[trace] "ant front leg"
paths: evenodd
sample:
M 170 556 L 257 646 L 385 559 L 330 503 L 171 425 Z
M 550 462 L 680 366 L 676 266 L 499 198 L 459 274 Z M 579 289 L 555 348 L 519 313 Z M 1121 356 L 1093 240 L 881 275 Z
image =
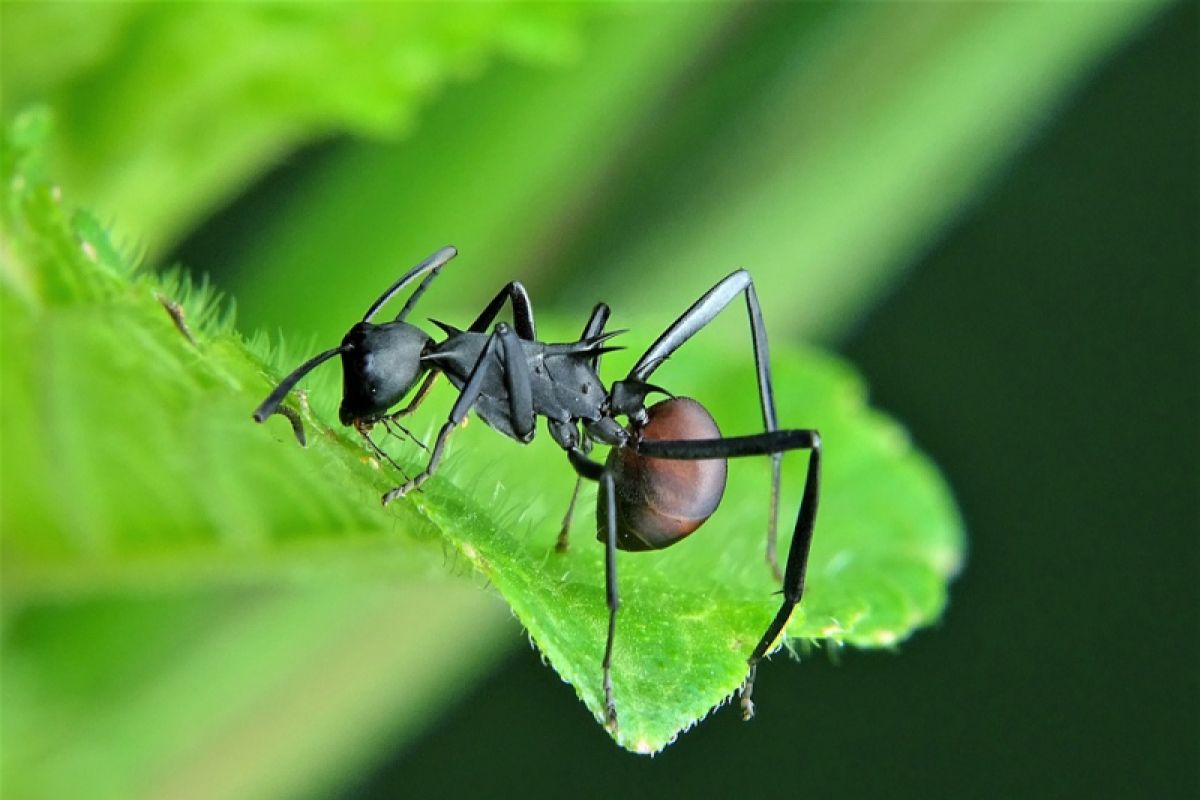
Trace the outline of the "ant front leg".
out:
M 355 430 L 358 432 L 376 458 L 382 461 L 386 461 L 395 469 L 408 481 L 408 476 L 406 471 L 380 447 L 373 440 L 370 435 L 372 424 L 365 422 L 357 421 L 354 425 Z
M 509 396 L 511 420 L 515 432 L 522 436 L 532 434 L 536 418 L 533 410 L 532 389 L 528 366 L 519 340 L 507 324 L 499 322 L 482 349 L 455 404 L 437 436 L 426 468 L 411 479 L 384 494 L 381 502 L 385 505 L 419 487 L 434 474 L 441 460 L 448 437 L 462 422 L 481 395 L 485 380 L 492 369 L 503 369 Z
M 391 434 L 396 435 L 393 426 L 397 429 L 406 437 L 414 442 L 422 449 L 429 453 L 429 449 L 424 442 L 403 425 L 400 420 L 416 411 L 426 399 L 441 373 L 437 370 L 429 372 L 411 401 L 403 407 L 380 419 Z
M 767 655 L 784 630 L 803 594 L 808 560 L 818 506 L 820 485 L 821 443 L 819 433 L 814 430 L 781 430 L 750 436 L 708 440 L 643 440 L 636 446 L 640 455 L 671 459 L 688 459 L 727 458 L 754 455 L 773 455 L 796 449 L 810 449 L 804 490 L 782 580 L 782 604 L 748 659 L 749 671 L 740 691 L 743 719 L 748 720 L 754 716 L 755 709 L 752 698 L 758 663 Z
M 569 549 L 569 535 L 571 524 L 582 486 L 583 480 L 582 475 L 577 475 L 566 511 L 555 544 L 555 551 L 559 553 L 566 553 Z M 584 437 L 581 442 L 582 452 L 586 454 L 590 453 L 592 446 L 590 439 Z
M 436 370 L 431 372 L 424 380 L 411 401 L 402 408 L 388 415 L 386 419 L 396 421 L 415 412 L 424 401 L 430 392 L 441 372 Z

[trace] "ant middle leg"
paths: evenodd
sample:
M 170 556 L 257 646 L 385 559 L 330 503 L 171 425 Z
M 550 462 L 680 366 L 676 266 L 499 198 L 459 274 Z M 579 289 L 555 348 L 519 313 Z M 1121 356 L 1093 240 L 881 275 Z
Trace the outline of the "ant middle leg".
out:
M 555 546 L 556 552 L 565 553 L 569 548 L 569 532 L 581 489 L 583 479 L 581 475 L 577 475 L 568 506 L 562 521 Z M 604 303 L 598 303 L 593 309 L 580 335 L 580 340 L 585 340 L 600 336 L 610 315 L 610 307 Z M 582 451 L 586 456 L 592 450 L 592 442 L 585 434 L 581 441 Z M 590 360 L 589 365 L 594 373 L 598 370 L 601 355 L 597 355 Z
M 583 476 L 577 474 L 566 512 L 565 512 L 555 544 L 555 552 L 564 553 L 569 550 L 569 535 L 571 525 L 583 482 Z M 593 446 L 590 438 L 584 435 L 579 444 L 581 452 L 586 455 L 590 453 Z
M 442 373 L 439 371 L 432 371 L 426 377 L 411 401 L 402 408 L 388 415 L 385 419 L 396 421 L 415 412 L 424 401 L 429 394 L 438 377 Z
M 605 466 L 590 460 L 578 447 L 567 451 L 569 460 L 580 478 L 603 483 L 603 494 L 607 499 L 607 527 L 605 541 L 606 602 L 608 610 L 608 622 L 605 648 L 602 663 L 602 684 L 605 701 L 605 727 L 615 735 L 618 729 L 618 718 L 612 682 L 612 666 L 617 616 L 620 606 L 616 567 L 616 559 L 618 532 L 617 526 L 616 493 L 613 476 Z

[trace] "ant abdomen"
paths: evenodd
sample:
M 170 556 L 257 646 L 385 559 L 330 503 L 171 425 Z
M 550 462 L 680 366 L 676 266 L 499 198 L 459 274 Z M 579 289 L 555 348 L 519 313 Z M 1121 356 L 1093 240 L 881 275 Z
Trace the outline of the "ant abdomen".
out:
M 614 447 L 608 456 L 607 467 L 613 474 L 616 497 L 618 549 L 637 551 L 663 549 L 681 540 L 699 528 L 714 513 L 722 498 L 726 484 L 727 468 L 725 460 L 672 460 L 641 456 L 631 447 Z M 644 426 L 630 432 L 643 440 L 697 440 L 722 438 L 714 419 L 699 402 L 687 397 L 673 397 L 647 408 L 648 420 Z M 607 503 L 603 482 L 597 507 L 597 538 L 603 541 L 607 534 Z

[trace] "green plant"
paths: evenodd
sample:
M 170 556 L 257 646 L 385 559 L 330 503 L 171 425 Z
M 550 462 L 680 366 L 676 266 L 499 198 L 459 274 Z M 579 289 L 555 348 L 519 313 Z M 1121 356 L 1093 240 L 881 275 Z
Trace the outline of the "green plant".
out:
M 548 335 L 570 336 L 599 290 L 638 333 L 624 341 L 633 352 L 732 258 L 762 275 L 771 330 L 829 334 L 847 323 L 988 175 L 1083 68 L 1147 14 L 1150 6 L 1089 7 L 1088 13 L 989 7 L 918 13 L 898 29 L 888 10 L 774 7 L 755 18 L 720 5 L 578 13 L 517 5 L 501 25 L 473 27 L 456 11 L 394 21 L 434 55 L 399 68 L 400 84 L 424 86 L 417 93 L 374 90 L 370 71 L 341 77 L 350 94 L 333 93 L 318 125 L 283 87 L 337 67 L 285 57 L 257 70 L 248 41 L 320 40 L 330 18 L 320 9 L 276 14 L 247 6 L 221 54 L 234 89 L 262 81 L 290 102 L 263 106 L 211 82 L 218 51 L 202 46 L 183 70 L 162 72 L 158 105 L 140 106 L 156 65 L 205 7 L 99 6 L 83 15 L 17 3 L 3 5 L 5 116 L 28 100 L 50 101 L 55 126 L 26 116 L 5 141 L 5 220 L 2 270 L 4 713 L 4 788 L 24 796 L 63 796 L 82 778 L 102 797 L 203 788 L 205 796 L 318 795 L 388 744 L 413 732 L 514 636 L 502 606 L 446 575 L 483 573 L 503 592 L 550 661 L 596 711 L 602 602 L 599 557 L 581 515 L 571 555 L 560 560 L 549 548 L 572 479 L 552 445 L 519 448 L 474 424 L 455 434 L 456 455 L 422 497 L 380 512 L 376 496 L 393 481 L 330 421 L 337 388 L 330 367 L 307 382 L 309 449 L 299 449 L 282 419 L 257 429 L 247 415 L 277 376 L 312 349 L 298 343 L 318 331 L 323 345 L 406 258 L 453 241 L 476 286 L 530 274 L 573 302 L 540 319 Z M 789 632 L 797 640 L 887 647 L 939 613 L 961 552 L 961 532 L 942 482 L 896 426 L 865 407 L 863 386 L 844 364 L 776 337 L 776 365 L 786 423 L 820 426 L 832 449 L 810 593 Z M 737 686 L 746 650 L 774 609 L 761 551 L 766 467 L 744 463 L 719 516 L 686 548 L 621 560 L 624 597 L 615 673 L 626 747 L 655 750 Z M 182 231 L 297 145 L 339 132 L 391 134 L 408 126 L 404 142 L 344 143 L 314 165 L 223 265 L 253 323 L 287 330 L 287 348 L 237 334 L 223 305 L 179 275 L 134 271 L 132 249 L 162 253 Z M 704 399 L 720 420 L 754 419 L 752 385 L 743 346 L 717 358 L 679 354 L 670 384 Z M 823 118 L 885 143 L 899 138 L 912 158 L 865 160 L 856 135 L 791 139 L 796 120 L 771 113 L 776 97 L 818 98 Z M 694 66 L 698 51 L 727 82 L 701 81 L 666 125 L 646 123 Z M 724 120 L 759 119 L 766 151 L 710 135 Z M 931 173 L 953 176 L 952 192 L 909 204 L 907 186 Z M 771 58 L 787 59 L 797 40 L 845 68 L 830 74 L 809 56 L 773 73 Z M 483 72 L 409 125 L 434 85 Z M 886 46 L 895 69 L 857 73 L 852 55 Z M 114 245 L 106 225 L 73 207 L 78 198 L 133 235 L 134 246 Z M 89 37 L 28 34 L 49 18 L 88 28 Z M 688 175 L 708 175 L 717 163 L 717 192 L 689 197 Z M 953 103 L 936 136 L 912 114 Z M 849 114 L 838 86 L 876 86 Z M 762 670 L 761 702 L 788 669 L 775 663 Z M 177 301 L 198 345 L 182 335 L 163 305 Z M 496 52 L 556 64 L 539 72 L 511 65 Z M 631 218 L 632 195 L 653 197 L 656 214 Z M 986 45 L 964 66 L 959 34 Z M 686 231 L 657 224 L 670 215 L 698 221 Z M 663 288 L 653 308 L 639 304 L 645 284 Z M 1030 54 L 1005 82 L 1002 69 L 1019 52 Z M 231 136 L 210 135 L 189 104 Z M 817 248 L 792 222 L 817 226 Z M 682 280 L 665 265 L 682 263 L 696 271 Z M 425 83 L 405 71 L 437 64 Z M 38 141 L 47 141 L 52 166 L 41 165 Z M 762 207 L 781 209 L 777 219 L 753 219 Z M 721 331 L 744 336 L 734 313 Z M 578 265 L 577 273 L 549 271 L 559 261 Z M 794 481 L 783 508 L 796 508 Z M 630 141 L 651 145 L 633 158 Z
M 6 448 L 28 466 L 5 483 L 5 585 L 10 602 L 34 594 L 239 578 L 266 581 L 288 569 L 314 580 L 327 574 L 331 560 L 356 580 L 407 574 L 430 561 L 429 541 L 440 536 L 499 589 L 542 652 L 595 713 L 603 705 L 596 681 L 605 617 L 600 549 L 583 539 L 567 556 L 550 555 L 541 513 L 516 521 L 513 509 L 537 506 L 538 485 L 570 485 L 561 458 L 485 477 L 478 464 L 508 457 L 488 431 L 469 439 L 471 462 L 455 459 L 424 492 L 384 513 L 371 500 L 397 480 L 331 423 L 334 392 L 327 379 L 313 391 L 312 410 L 303 412 L 313 443 L 306 449 L 278 445 L 285 432 L 248 428 L 244 418 L 280 370 L 263 342 L 244 344 L 228 316 L 218 317 L 212 295 L 176 278 L 137 275 L 92 216 L 64 210 L 54 189 L 27 166 L 34 156 L 19 140 L 33 138 L 41 120 L 31 116 L 18 127 L 8 182 L 14 186 L 6 229 L 13 247 L 5 272 L 25 293 L 6 291 Z M 803 613 L 788 630 L 793 639 L 890 646 L 939 614 L 961 550 L 960 528 L 950 500 L 932 468 L 910 449 L 901 430 L 866 409 L 860 381 L 830 358 L 785 348 L 775 356 L 782 419 L 812 418 L 832 443 L 824 470 L 827 489 Z M 726 698 L 744 679 L 746 653 L 773 613 L 772 583 L 760 557 L 761 540 L 739 532 L 764 526 L 763 466 L 736 471 L 721 515 L 696 542 L 654 557 L 621 557 L 623 609 L 615 683 L 623 714 L 619 742 L 639 751 L 656 751 Z M 699 397 L 710 397 L 718 419 L 754 420 L 754 392 L 720 391 L 740 379 L 750 388 L 745 365 L 732 348 L 727 357 L 665 370 Z M 479 496 L 496 495 L 503 485 L 501 504 L 480 505 Z M 794 485 L 784 495 L 785 510 L 797 505 Z

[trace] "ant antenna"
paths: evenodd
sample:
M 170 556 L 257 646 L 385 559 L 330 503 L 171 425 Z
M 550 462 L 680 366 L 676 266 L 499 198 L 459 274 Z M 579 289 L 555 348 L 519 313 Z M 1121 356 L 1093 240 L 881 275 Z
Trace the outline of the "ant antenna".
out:
M 395 320 L 402 321 L 420 296 L 424 293 L 428 286 L 447 262 L 457 255 L 457 249 L 450 245 L 439 250 L 411 269 L 383 293 L 371 306 L 363 317 L 364 322 L 369 321 L 392 297 L 425 272 L 429 273 L 411 296 Z
M 284 398 L 303 376 L 320 364 L 329 359 L 344 352 L 345 348 L 340 346 L 324 352 L 305 362 L 284 379 L 253 413 L 253 419 L 260 423 L 277 411 Z

